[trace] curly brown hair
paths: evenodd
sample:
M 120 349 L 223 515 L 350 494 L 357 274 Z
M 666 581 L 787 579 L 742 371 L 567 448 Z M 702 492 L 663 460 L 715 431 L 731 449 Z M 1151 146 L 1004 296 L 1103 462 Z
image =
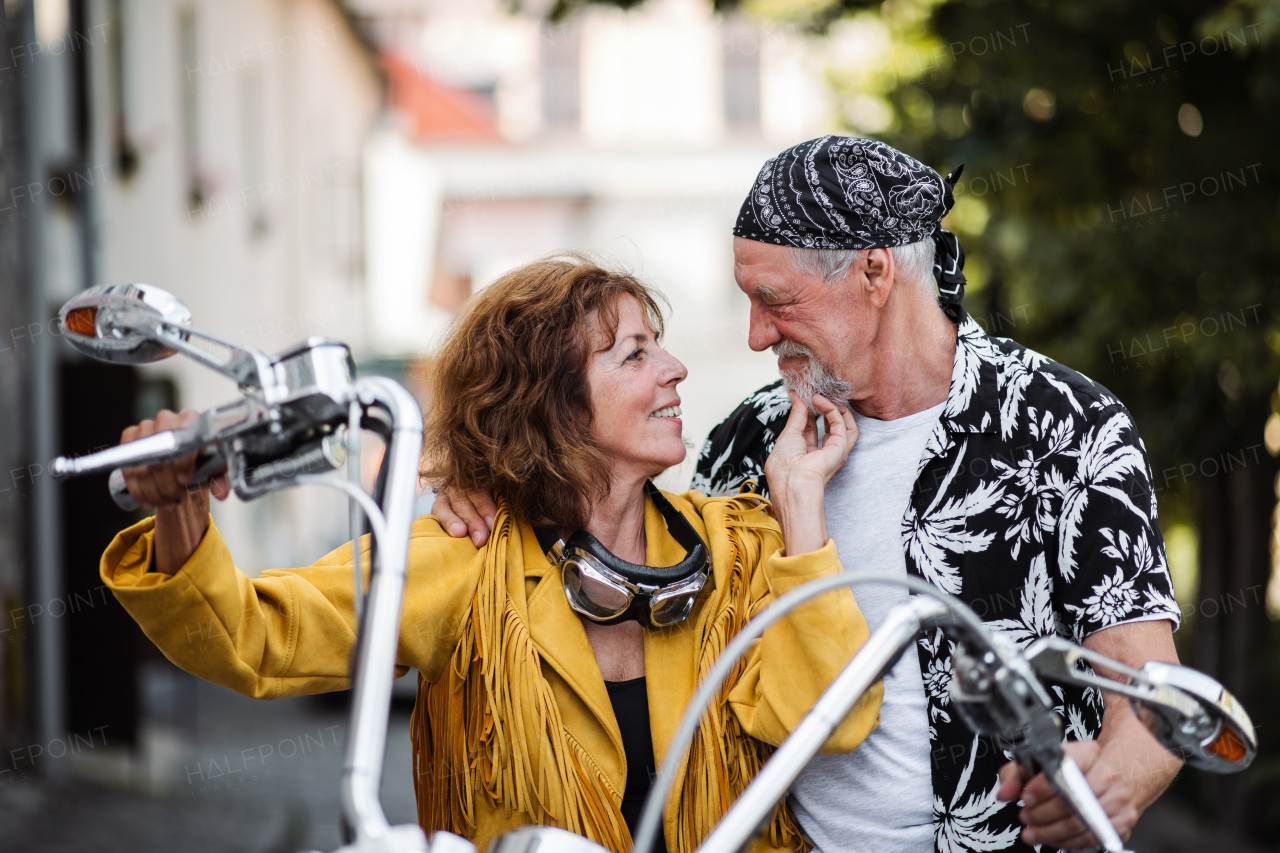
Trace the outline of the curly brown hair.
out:
M 592 353 L 613 347 L 618 328 L 618 299 L 629 295 L 639 302 L 656 337 L 663 335 L 662 296 L 630 274 L 609 268 L 586 255 L 568 254 L 542 259 L 510 271 L 466 302 L 434 358 L 428 385 L 423 478 L 437 489 L 448 483 L 468 490 L 490 490 L 527 523 L 569 531 L 585 528 L 594 505 L 608 494 L 611 467 L 592 431 L 593 418 L 586 370 Z

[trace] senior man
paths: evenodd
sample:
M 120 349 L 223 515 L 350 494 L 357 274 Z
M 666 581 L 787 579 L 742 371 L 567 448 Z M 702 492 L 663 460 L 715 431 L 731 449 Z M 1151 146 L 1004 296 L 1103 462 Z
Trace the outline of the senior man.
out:
M 764 465 L 796 399 L 810 400 L 814 391 L 851 406 L 861 434 L 844 468 L 826 487 L 827 526 L 847 567 L 916 575 L 961 598 L 990 625 L 1022 645 L 1056 632 L 1136 668 L 1148 660 L 1177 661 L 1171 631 L 1178 621 L 1144 448 L 1128 411 L 1106 388 L 1010 340 L 987 337 L 963 309 L 963 252 L 940 222 L 952 205 L 954 181 L 879 141 L 829 135 L 792 147 L 765 163 L 734 226 L 734 279 L 751 303 L 749 344 L 753 350 L 774 349 L 783 379 L 757 391 L 713 431 L 703 448 L 692 487 L 711 493 L 733 493 L 749 478 L 767 493 Z M 1086 847 L 1095 843 L 1041 774 L 1030 780 L 993 742 L 974 736 L 948 707 L 952 648 L 939 631 L 920 637 L 917 655 L 904 655 L 887 679 L 879 726 L 853 754 L 816 757 L 791 789 L 792 805 L 805 831 L 823 853 L 913 853 Z M 1122 697 L 1054 687 L 1072 753 L 1123 837 L 1176 774 L 1179 764 L 1151 739 Z M 460 496 L 437 502 L 436 515 L 483 536 L 488 509 Z M 855 594 L 873 630 L 905 591 L 863 586 Z

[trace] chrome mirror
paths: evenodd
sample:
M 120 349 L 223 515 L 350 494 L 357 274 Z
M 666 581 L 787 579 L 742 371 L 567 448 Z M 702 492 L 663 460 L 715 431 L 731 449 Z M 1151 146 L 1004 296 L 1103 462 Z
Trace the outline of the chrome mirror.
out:
M 1136 714 L 1162 745 L 1189 765 L 1210 772 L 1227 773 L 1240 771 L 1251 763 L 1257 751 L 1256 733 L 1249 717 L 1240 703 L 1213 678 L 1187 667 L 1151 661 L 1141 668 L 1144 683 L 1153 689 L 1146 698 L 1129 697 Z
M 1025 651 L 1026 658 L 1041 677 L 1056 682 L 1092 687 L 1128 697 L 1136 715 L 1161 745 L 1192 767 L 1218 773 L 1238 772 L 1249 766 L 1257 752 L 1257 739 L 1253 724 L 1241 704 L 1216 680 L 1189 667 L 1157 661 L 1146 662 L 1141 669 L 1134 669 L 1084 647 L 1077 646 L 1060 637 L 1052 636 L 1037 640 Z M 1083 662 L 1116 674 L 1114 678 L 1103 677 L 1094 671 L 1077 668 Z
M 169 292 L 149 284 L 130 283 L 97 285 L 68 300 L 59 313 L 59 321 L 67 341 L 77 350 L 96 359 L 110 362 L 136 365 L 152 363 L 169 357 L 177 352 L 172 341 L 186 342 L 187 334 L 181 329 L 191 323 L 191 313 L 187 306 Z
M 84 291 L 64 304 L 58 316 L 66 340 L 77 350 L 96 359 L 116 363 L 139 365 L 159 361 L 180 352 L 195 360 L 232 378 L 244 389 L 265 389 L 272 385 L 274 377 L 270 359 L 261 352 L 228 339 L 191 327 L 191 311 L 182 301 L 164 289 L 148 284 L 131 283 L 99 285 Z M 192 343 L 193 338 L 213 344 L 226 350 L 224 357 Z

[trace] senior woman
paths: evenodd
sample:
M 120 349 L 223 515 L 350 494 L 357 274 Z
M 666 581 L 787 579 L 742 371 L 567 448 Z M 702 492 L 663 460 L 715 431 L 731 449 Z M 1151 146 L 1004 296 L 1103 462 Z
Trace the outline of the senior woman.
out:
M 841 570 L 834 546 L 826 537 L 822 500 L 825 483 L 843 463 L 857 434 L 851 418 L 820 397 L 813 402 L 826 421 L 827 439 L 817 447 L 815 418 L 800 404 L 769 462 L 773 508 L 752 494 L 716 499 L 659 492 L 650 479 L 685 458 L 677 385 L 687 376 L 683 365 L 659 346 L 663 322 L 654 294 L 636 279 L 577 256 L 539 261 L 508 273 L 467 303 L 435 359 L 426 427 L 425 478 L 493 490 L 499 507 L 486 545 L 451 537 L 429 516 L 414 523 L 397 663 L 419 669 L 419 690 L 411 727 L 420 824 L 469 836 L 482 849 L 501 832 L 529 823 L 558 825 L 624 853 L 651 779 L 692 691 L 732 635 L 771 599 L 806 581 Z M 129 492 L 156 515 L 118 534 L 102 558 L 102 577 L 151 639 L 182 669 L 247 695 L 269 698 L 346 689 L 354 635 L 349 545 L 307 568 L 269 571 L 252 580 L 238 570 L 208 511 L 209 489 L 187 489 L 194 460 L 126 471 Z M 690 853 L 869 633 L 851 592 L 845 589 L 823 595 L 770 629 L 734 673 L 704 720 L 664 814 L 664 842 L 668 850 Z M 878 688 L 848 716 L 827 749 L 850 751 L 876 726 Z M 786 807 L 779 809 L 754 850 L 804 850 L 807 844 Z M 187 422 L 195 413 L 166 413 L 124 431 L 123 442 Z M 191 625 L 224 628 L 210 641 L 192 645 Z

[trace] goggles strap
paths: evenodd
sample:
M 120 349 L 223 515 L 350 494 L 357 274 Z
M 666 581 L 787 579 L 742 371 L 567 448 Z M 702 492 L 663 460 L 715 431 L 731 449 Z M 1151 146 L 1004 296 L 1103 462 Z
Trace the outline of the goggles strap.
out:
M 554 565 L 558 562 L 554 554 L 554 549 L 557 544 L 561 544 L 562 548 L 564 540 L 551 529 L 543 527 L 536 527 L 534 531 L 540 546 L 543 552 Z

